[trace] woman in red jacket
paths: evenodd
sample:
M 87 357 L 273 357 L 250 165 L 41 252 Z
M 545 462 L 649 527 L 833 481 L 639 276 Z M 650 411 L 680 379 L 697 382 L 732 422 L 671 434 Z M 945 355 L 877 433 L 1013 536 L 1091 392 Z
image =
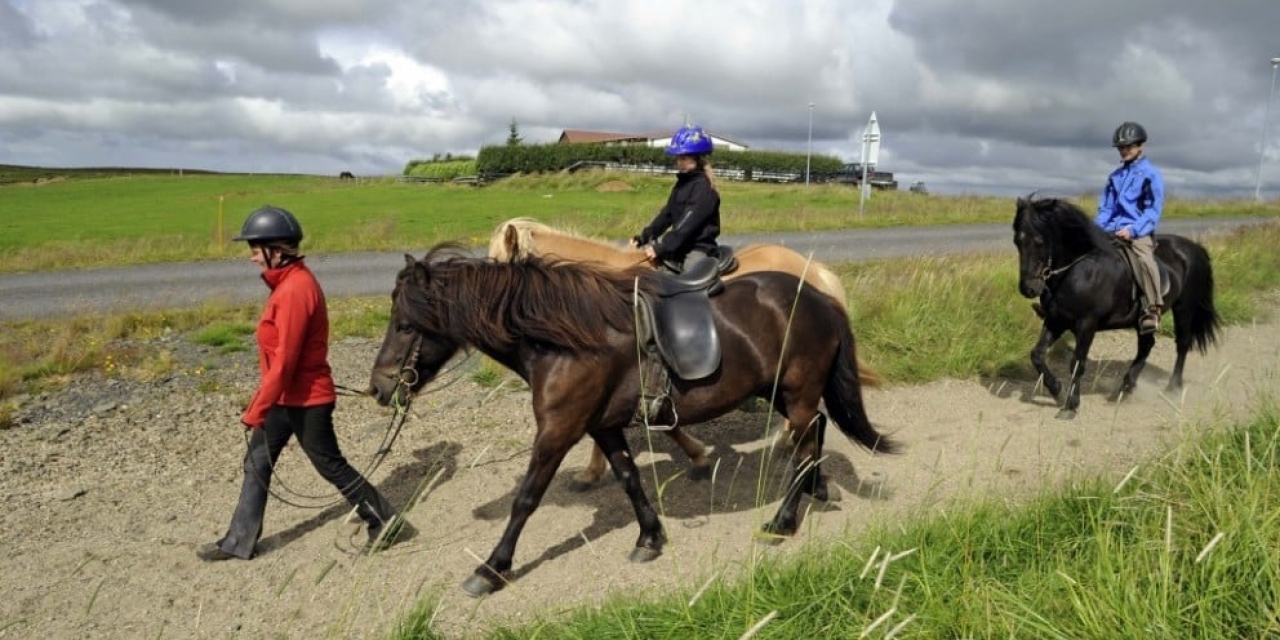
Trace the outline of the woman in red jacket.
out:
M 248 241 L 252 261 L 262 268 L 262 277 L 271 291 L 256 332 L 261 376 L 259 387 L 240 421 L 251 431 L 244 463 L 245 472 L 240 497 L 225 537 L 202 547 L 196 554 L 203 560 L 251 559 L 261 532 L 274 463 L 290 438 L 294 436 L 320 475 L 337 488 L 367 524 L 369 541 L 364 550 L 377 551 L 408 535 L 410 528 L 370 482 L 349 464 L 339 449 L 332 420 L 336 399 L 335 387 L 327 359 L 329 325 L 326 303 L 321 287 L 297 250 L 304 234 L 296 218 L 284 209 L 265 204 L 248 217 L 235 241 Z

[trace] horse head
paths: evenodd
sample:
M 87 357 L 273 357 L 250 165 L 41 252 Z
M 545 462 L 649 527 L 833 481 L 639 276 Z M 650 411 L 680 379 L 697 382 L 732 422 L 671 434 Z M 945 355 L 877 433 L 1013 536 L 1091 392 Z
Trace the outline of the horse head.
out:
M 403 403 L 431 380 L 460 347 L 444 333 L 437 310 L 440 306 L 432 304 L 429 297 L 432 278 L 430 267 L 430 254 L 421 262 L 406 254 L 406 265 L 398 274 L 392 296 L 392 305 L 388 325 L 382 345 L 374 361 L 368 393 L 380 404 Z
M 1019 291 L 1026 298 L 1038 297 L 1044 290 L 1051 260 L 1051 253 L 1048 238 L 1036 219 L 1040 215 L 1034 193 L 1025 198 L 1018 197 L 1015 218 L 1013 224 L 1014 242 L 1019 254 Z
M 519 261 L 525 260 L 532 254 L 533 236 L 535 228 L 542 225 L 528 218 L 514 218 L 500 223 L 491 236 L 487 254 L 489 258 L 502 262 Z

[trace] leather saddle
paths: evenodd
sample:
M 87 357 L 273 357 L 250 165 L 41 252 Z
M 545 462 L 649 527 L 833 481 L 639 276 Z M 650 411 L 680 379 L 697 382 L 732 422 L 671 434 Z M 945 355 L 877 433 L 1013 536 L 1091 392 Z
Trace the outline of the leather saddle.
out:
M 639 321 L 637 327 L 637 336 L 641 343 L 655 352 L 670 371 L 682 380 L 697 380 L 713 375 L 720 367 L 722 352 L 711 309 L 710 298 L 724 289 L 719 268 L 723 257 L 699 259 L 687 264 L 685 270 L 677 275 L 661 274 L 654 294 L 640 293 L 639 298 Z

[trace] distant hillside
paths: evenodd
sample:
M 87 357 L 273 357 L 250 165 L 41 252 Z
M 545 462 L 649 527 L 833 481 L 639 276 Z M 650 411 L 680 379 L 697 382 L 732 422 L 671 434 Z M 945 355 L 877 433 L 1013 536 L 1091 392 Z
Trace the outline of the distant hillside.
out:
M 214 171 L 171 168 L 100 167 L 72 167 L 68 168 L 36 167 L 0 164 L 0 185 L 30 182 L 39 182 L 60 179 L 94 179 L 135 175 L 219 174 Z

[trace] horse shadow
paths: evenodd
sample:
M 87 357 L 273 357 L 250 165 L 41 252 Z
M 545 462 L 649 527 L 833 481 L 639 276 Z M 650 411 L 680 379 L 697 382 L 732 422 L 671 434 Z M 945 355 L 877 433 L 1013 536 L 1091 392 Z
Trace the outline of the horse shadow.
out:
M 452 442 L 439 442 L 412 452 L 415 461 L 397 466 L 377 488 L 384 498 L 403 513 L 408 512 L 428 487 L 423 484 L 439 478 L 437 485 L 452 478 L 458 470 L 458 458 L 463 448 L 461 444 Z M 291 527 L 264 537 L 258 541 L 257 550 L 259 555 L 285 546 L 318 529 L 322 526 L 351 512 L 353 508 L 340 496 L 335 498 L 334 503 L 322 510 L 314 516 Z M 366 470 L 356 467 L 364 474 Z
M 1002 399 L 1017 398 L 1021 403 L 1049 407 L 1059 406 L 1060 400 L 1049 395 L 1036 371 L 1029 360 L 1023 362 L 1005 365 L 992 374 L 980 376 L 981 383 L 993 395 Z M 1080 381 L 1080 392 L 1082 396 L 1100 396 L 1111 402 L 1118 402 L 1123 400 L 1118 391 L 1132 359 L 1099 359 L 1089 358 L 1085 372 Z M 1060 340 L 1046 355 L 1046 362 L 1048 366 L 1065 386 L 1070 377 L 1070 368 L 1074 346 Z M 1171 371 L 1148 360 L 1139 378 L 1139 382 L 1163 384 L 1169 379 Z
M 668 528 L 676 524 L 690 529 L 704 525 L 716 514 L 743 512 L 779 503 L 784 496 L 792 452 L 783 435 L 771 445 L 757 422 L 743 416 L 721 419 L 688 431 L 707 442 L 713 469 L 710 479 L 697 480 L 690 477 L 688 459 L 667 438 L 645 433 L 643 428 L 627 429 L 627 438 L 633 453 L 652 450 L 658 457 L 637 467 L 645 492 Z M 544 549 L 539 556 L 513 569 L 515 579 L 535 570 L 544 563 L 574 551 L 614 531 L 637 526 L 634 513 L 621 486 L 610 472 L 598 485 L 587 491 L 574 490 L 567 476 L 570 469 L 561 466 L 558 477 L 543 496 L 539 506 L 585 507 L 591 511 L 591 522 L 579 532 Z M 837 483 L 863 499 L 887 500 L 889 493 L 875 478 L 860 479 L 850 459 L 828 447 L 824 452 L 821 471 L 828 479 L 830 498 L 825 504 L 806 497 L 814 511 L 839 511 L 843 496 Z M 472 509 L 476 519 L 501 522 L 508 518 L 522 474 L 511 477 L 511 488 L 503 495 Z M 843 437 L 832 424 L 827 437 Z M 739 451 L 734 445 L 751 443 L 751 450 Z M 802 522 L 807 509 L 802 505 L 799 516 Z

